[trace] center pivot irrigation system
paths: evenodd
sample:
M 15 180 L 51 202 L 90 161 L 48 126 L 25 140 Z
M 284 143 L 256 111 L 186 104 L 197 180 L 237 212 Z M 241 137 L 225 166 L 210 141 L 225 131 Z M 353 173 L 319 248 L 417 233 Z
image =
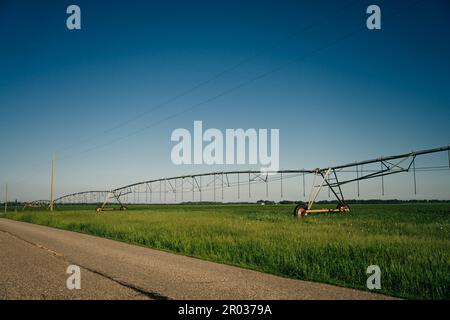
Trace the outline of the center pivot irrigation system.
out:
M 269 199 L 269 183 L 273 181 L 280 181 L 280 195 L 283 199 L 283 180 L 300 176 L 303 187 L 303 195 L 306 199 L 305 184 L 305 175 L 314 174 L 314 181 L 307 201 L 296 206 L 293 213 L 295 217 L 316 213 L 350 212 L 350 209 L 344 197 L 342 186 L 353 182 L 357 182 L 357 191 L 359 196 L 359 181 L 376 178 L 380 178 L 382 195 L 384 195 L 384 177 L 390 175 L 406 172 L 413 172 L 414 193 L 417 194 L 416 179 L 416 171 L 437 171 L 450 170 L 450 146 L 417 151 L 330 167 L 312 169 L 267 171 L 233 171 L 215 172 L 187 175 L 149 180 L 131 184 L 111 190 L 97 190 L 81 192 L 65 195 L 54 200 L 54 205 L 98 203 L 97 211 L 126 210 L 129 203 L 158 203 L 196 201 L 195 194 L 198 194 L 197 200 L 201 202 L 205 200 L 201 197 L 208 191 L 212 194 L 212 201 L 224 200 L 224 188 L 237 187 L 237 195 L 238 202 L 243 193 L 248 193 L 248 198 L 252 198 L 252 185 L 257 184 L 265 184 L 266 199 Z M 416 167 L 416 159 L 420 156 L 447 151 L 449 164 L 440 166 Z M 335 209 L 312 209 L 319 195 L 324 188 L 335 197 L 338 203 Z M 26 205 L 26 207 L 45 205 L 52 206 L 51 201 L 39 200 Z M 115 202 L 119 205 L 116 207 L 106 206 Z

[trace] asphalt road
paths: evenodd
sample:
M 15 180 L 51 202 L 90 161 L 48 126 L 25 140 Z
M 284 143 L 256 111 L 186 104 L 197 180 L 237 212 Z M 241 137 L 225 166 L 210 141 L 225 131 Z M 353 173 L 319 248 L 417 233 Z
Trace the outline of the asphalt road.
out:
M 317 283 L 284 278 L 240 268 L 206 261 L 78 233 L 4 219 L 0 219 L 0 299 L 385 299 L 389 297 L 373 293 Z M 66 272 L 68 265 L 78 265 L 81 269 L 81 289 L 68 290 L 65 282 L 69 276 Z

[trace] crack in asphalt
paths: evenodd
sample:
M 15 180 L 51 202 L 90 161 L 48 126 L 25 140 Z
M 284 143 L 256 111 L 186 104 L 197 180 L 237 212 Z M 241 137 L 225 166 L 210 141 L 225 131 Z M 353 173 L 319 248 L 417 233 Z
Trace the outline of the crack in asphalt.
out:
M 166 296 L 150 291 L 120 280 L 101 272 L 82 265 L 81 264 L 72 262 L 65 258 L 63 254 L 50 249 L 38 243 L 32 242 L 8 231 L 0 229 L 0 231 L 7 234 L 28 244 L 34 246 L 38 248 L 46 251 L 50 253 L 56 257 L 65 261 L 66 263 L 76 265 L 83 269 L 98 275 L 116 283 L 146 296 L 154 300 L 170 300 L 170 298 Z

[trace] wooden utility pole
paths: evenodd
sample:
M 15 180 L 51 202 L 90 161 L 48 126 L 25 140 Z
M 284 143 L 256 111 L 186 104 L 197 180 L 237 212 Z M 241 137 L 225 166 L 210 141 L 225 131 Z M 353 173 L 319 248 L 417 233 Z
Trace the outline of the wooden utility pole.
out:
M 52 163 L 51 180 L 51 187 L 50 204 L 50 211 L 53 211 L 54 201 L 54 168 L 55 156 L 53 152 L 52 157 Z
M 6 183 L 5 188 L 5 197 L 4 210 L 5 214 L 7 211 L 8 195 L 8 186 Z

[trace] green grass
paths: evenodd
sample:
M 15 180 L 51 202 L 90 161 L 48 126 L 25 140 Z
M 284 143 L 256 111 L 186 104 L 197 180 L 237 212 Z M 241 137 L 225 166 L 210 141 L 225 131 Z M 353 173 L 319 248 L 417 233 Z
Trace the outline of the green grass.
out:
M 378 265 L 382 270 L 381 281 L 382 289 L 377 292 L 405 298 L 450 299 L 450 204 L 400 204 L 396 205 L 354 205 L 350 214 L 340 214 L 309 216 L 300 224 L 294 224 L 291 215 L 292 205 L 156 205 L 145 207 L 135 207 L 125 212 L 111 212 L 97 213 L 90 209 L 77 210 L 73 209 L 54 212 L 20 212 L 3 215 L 8 218 L 80 232 L 210 260 L 239 266 L 292 278 L 322 282 L 366 290 L 367 270 L 368 265 Z

